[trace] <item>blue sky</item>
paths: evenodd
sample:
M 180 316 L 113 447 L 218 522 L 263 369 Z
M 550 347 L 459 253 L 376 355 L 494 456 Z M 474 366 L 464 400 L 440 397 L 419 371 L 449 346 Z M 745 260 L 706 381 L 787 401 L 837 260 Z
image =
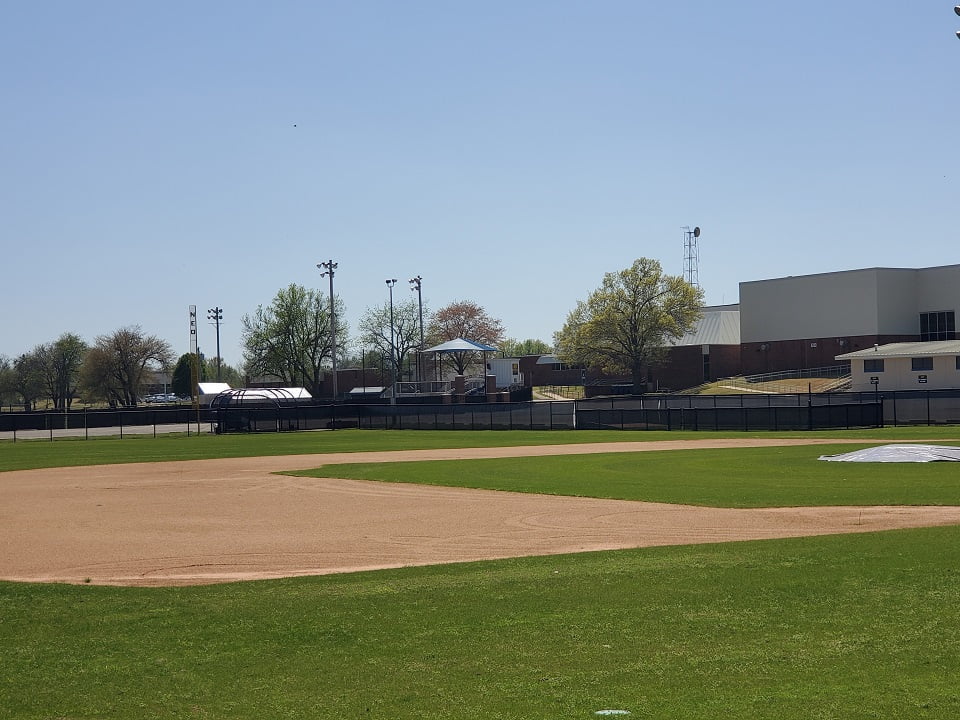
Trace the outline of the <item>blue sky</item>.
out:
M 1 354 L 14 357 L 69 330 L 88 340 L 132 324 L 168 340 L 179 355 L 189 349 L 188 306 L 222 307 L 221 353 L 231 365 L 241 362 L 241 320 L 291 282 L 327 290 L 315 264 L 332 258 L 340 264 L 334 281 L 353 331 L 366 308 L 387 302 L 386 278 L 398 278 L 395 299 L 413 297 L 406 280 L 420 274 L 428 308 L 471 299 L 502 320 L 509 337 L 551 339 L 575 304 L 600 284 L 604 273 L 628 267 L 639 256 L 656 257 L 670 274 L 683 273 L 683 226 L 701 226 L 699 278 L 709 304 L 737 302 L 739 281 L 875 266 L 920 267 L 960 262 L 956 239 L 960 24 L 949 1 L 813 0 L 803 3 L 520 0 L 373 2 L 52 2 L 6 3 L 0 28 L 0 230 L 3 240 Z M 200 348 L 214 355 L 214 328 L 200 324 Z

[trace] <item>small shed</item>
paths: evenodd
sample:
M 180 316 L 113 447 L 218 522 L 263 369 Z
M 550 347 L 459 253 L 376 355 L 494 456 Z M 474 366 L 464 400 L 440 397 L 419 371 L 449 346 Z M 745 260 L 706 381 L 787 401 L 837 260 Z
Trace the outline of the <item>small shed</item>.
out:
M 231 386 L 227 383 L 215 382 L 199 382 L 198 387 L 199 401 L 201 405 L 209 405 L 214 398 L 221 393 L 226 392 L 231 390 Z
M 960 340 L 944 340 L 940 341 L 894 343 L 874 346 L 873 348 L 837 355 L 835 360 L 851 362 L 851 391 L 935 390 L 960 388 Z

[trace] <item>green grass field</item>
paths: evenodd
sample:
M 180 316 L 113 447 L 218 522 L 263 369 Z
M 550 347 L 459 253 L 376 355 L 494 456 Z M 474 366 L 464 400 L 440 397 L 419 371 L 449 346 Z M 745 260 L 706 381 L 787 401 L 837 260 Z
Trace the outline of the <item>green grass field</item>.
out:
M 820 455 L 846 453 L 862 445 L 828 445 L 767 448 L 708 449 L 689 452 L 665 451 L 569 456 L 484 459 L 471 461 L 434 461 L 373 464 L 364 463 L 329 465 L 316 470 L 288 473 L 301 476 L 336 477 L 449 486 L 724 507 L 755 507 L 837 505 L 960 505 L 960 473 L 955 463 L 884 464 L 823 462 Z
M 0 583 L 0 718 L 592 718 L 599 709 L 624 709 L 636 718 L 955 718 L 960 712 L 960 527 L 854 535 L 596 553 L 189 588 L 126 588 Z M 917 502 L 957 503 L 959 475 L 949 463 L 884 470 L 875 484 L 867 471 L 815 461 L 823 448 L 783 448 L 783 454 L 764 449 L 581 456 L 499 466 L 497 461 L 457 462 L 456 478 L 468 485 L 492 476 L 509 488 L 617 497 L 659 494 L 709 504 L 795 504 L 799 496 L 813 504 L 911 497 Z M 529 433 L 334 433 L 263 439 L 253 436 L 217 446 L 218 438 L 0 444 L 3 467 L 124 461 L 133 444 L 168 459 L 224 453 L 232 456 L 390 448 L 392 444 L 515 445 L 535 442 Z M 959 435 L 953 429 L 887 435 L 888 439 L 949 439 Z M 435 481 L 445 474 L 437 463 L 390 465 L 391 481 L 416 464 Z M 654 433 L 629 433 L 615 439 L 654 439 Z M 835 470 L 853 480 L 817 477 Z M 8 450 L 30 447 L 11 462 Z M 586 434 L 601 441 L 614 435 Z
M 701 431 L 452 431 L 405 430 L 387 431 L 348 430 L 288 433 L 239 434 L 219 435 L 205 434 L 189 436 L 178 434 L 113 438 L 38 440 L 20 441 L 0 440 L 0 471 L 48 467 L 137 462 L 320 453 L 439 448 L 477 447 L 699 439 L 740 437 L 861 438 L 894 441 L 953 440 L 960 443 L 960 427 L 908 427 L 841 431 L 767 432 L 746 433 Z

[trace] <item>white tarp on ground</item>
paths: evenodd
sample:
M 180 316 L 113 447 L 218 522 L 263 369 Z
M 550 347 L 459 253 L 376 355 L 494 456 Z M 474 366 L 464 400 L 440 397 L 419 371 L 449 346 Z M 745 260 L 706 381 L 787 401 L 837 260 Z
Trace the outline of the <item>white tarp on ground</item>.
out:
M 874 447 L 837 455 L 828 455 L 820 456 L 819 460 L 847 462 L 924 462 L 947 461 L 960 461 L 960 447 L 948 446 L 903 444 Z

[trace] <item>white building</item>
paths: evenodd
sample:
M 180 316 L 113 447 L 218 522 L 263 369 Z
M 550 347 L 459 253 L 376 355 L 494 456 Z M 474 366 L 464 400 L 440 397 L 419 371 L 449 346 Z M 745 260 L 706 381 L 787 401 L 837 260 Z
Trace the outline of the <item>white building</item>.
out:
M 848 360 L 851 364 L 851 390 L 856 391 L 876 391 L 960 389 L 960 340 L 945 340 L 940 341 L 895 343 L 838 355 L 836 360 Z

